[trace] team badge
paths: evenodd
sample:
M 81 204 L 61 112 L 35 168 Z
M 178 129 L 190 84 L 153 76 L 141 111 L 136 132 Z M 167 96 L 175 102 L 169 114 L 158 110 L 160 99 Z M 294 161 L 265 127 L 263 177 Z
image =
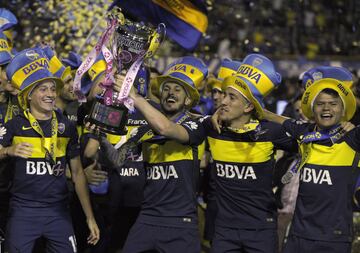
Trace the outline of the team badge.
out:
M 263 63 L 263 60 L 260 58 L 255 58 L 252 63 L 253 66 L 255 67 Z
M 58 132 L 61 134 L 63 134 L 65 130 L 65 124 L 63 123 L 59 123 L 58 126 Z
M 314 80 L 314 81 L 319 80 L 323 78 L 323 74 L 320 72 L 314 72 L 312 75 L 312 76 Z
M 26 55 L 29 59 L 34 61 L 35 60 L 39 58 L 40 57 L 38 53 L 37 54 L 34 50 L 30 50 L 26 52 Z

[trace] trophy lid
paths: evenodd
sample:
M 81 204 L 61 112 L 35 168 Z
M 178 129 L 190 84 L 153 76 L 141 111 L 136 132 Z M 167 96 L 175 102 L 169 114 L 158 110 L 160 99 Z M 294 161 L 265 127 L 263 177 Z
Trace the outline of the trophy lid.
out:
M 127 37 L 131 38 L 132 40 L 145 41 L 149 41 L 154 31 L 153 29 L 149 27 L 142 23 L 135 22 L 129 21 L 131 20 L 126 20 L 124 25 L 119 25 L 117 28 L 117 33 L 124 35 Z

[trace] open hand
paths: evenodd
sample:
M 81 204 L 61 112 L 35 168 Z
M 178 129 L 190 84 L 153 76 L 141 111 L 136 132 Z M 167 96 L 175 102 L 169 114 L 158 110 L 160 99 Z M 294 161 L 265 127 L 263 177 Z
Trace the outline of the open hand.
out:
M 9 146 L 11 147 L 7 147 L 7 153 L 10 157 L 11 156 L 19 157 L 27 159 L 28 158 L 32 155 L 33 149 L 33 145 L 29 143 L 24 142 Z
M 95 160 L 91 165 L 87 166 L 84 170 L 86 177 L 87 180 L 89 184 L 98 185 L 103 182 L 108 178 L 108 175 L 106 171 L 100 170 L 99 171 L 99 166 L 97 162 Z
M 92 219 L 87 219 L 88 229 L 89 227 L 90 233 L 90 234 L 87 239 L 87 243 L 93 245 L 94 245 L 99 241 L 100 237 L 100 232 L 96 222 L 94 218 L 90 218 Z

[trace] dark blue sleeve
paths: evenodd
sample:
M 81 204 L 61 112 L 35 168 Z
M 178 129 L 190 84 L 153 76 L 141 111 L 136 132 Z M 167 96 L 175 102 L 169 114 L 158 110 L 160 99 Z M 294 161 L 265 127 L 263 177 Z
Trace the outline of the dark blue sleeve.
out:
M 187 130 L 189 137 L 189 142 L 185 144 L 187 144 L 193 146 L 197 146 L 201 144 L 204 140 L 206 136 L 204 126 L 199 120 L 189 119 L 180 124 Z
M 282 150 L 289 152 L 294 152 L 292 153 L 298 152 L 298 144 L 295 138 L 293 138 L 290 134 L 285 131 L 285 127 L 279 124 L 275 123 L 271 123 L 273 128 L 272 131 L 273 140 L 272 141 L 275 147 Z
M 80 147 L 78 139 L 78 134 L 76 128 L 76 126 L 72 123 L 69 122 L 69 130 L 70 138 L 69 142 L 67 146 L 67 155 L 68 159 L 70 159 L 75 158 L 75 157 L 80 155 Z
M 345 142 L 352 148 L 356 151 L 359 152 L 360 152 L 360 126 L 358 126 L 352 130 L 345 135 L 344 138 Z
M 285 121 L 282 126 L 286 133 L 294 139 L 299 140 L 303 137 L 302 136 L 312 130 L 310 130 L 313 124 L 307 123 L 305 123 L 301 121 L 297 121 L 292 119 L 289 119 Z
M 10 120 L 2 126 L 0 126 L 0 145 L 2 145 L 4 147 L 10 146 L 12 144 L 12 140 L 15 134 L 16 127 L 16 118 L 12 118 L 14 119 Z

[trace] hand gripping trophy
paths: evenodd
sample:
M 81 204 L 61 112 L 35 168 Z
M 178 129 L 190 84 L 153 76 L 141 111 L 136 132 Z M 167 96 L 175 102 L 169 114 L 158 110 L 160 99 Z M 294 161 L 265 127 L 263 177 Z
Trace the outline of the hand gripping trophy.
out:
M 82 76 L 92 65 L 99 54 L 102 53 L 106 62 L 105 80 L 99 85 L 103 88 L 103 92 L 96 97 L 86 121 L 96 125 L 101 132 L 121 135 L 126 133 L 126 127 L 128 110 L 133 110 L 133 103 L 128 96 L 137 74 L 141 66 L 145 60 L 153 56 L 155 52 L 160 45 L 165 36 L 165 25 L 160 23 L 156 29 L 125 19 L 119 8 L 115 8 L 107 17 L 108 26 L 93 49 L 78 69 L 75 76 L 74 83 L 74 91 L 80 102 L 86 102 L 86 97 L 81 92 L 80 85 Z M 114 83 L 114 76 L 113 66 L 116 66 L 116 73 L 126 73 L 123 83 L 119 92 L 113 89 Z M 147 90 L 143 87 L 134 87 L 139 91 Z M 107 46 L 109 44 L 110 51 Z M 141 93 L 145 96 L 147 94 Z

